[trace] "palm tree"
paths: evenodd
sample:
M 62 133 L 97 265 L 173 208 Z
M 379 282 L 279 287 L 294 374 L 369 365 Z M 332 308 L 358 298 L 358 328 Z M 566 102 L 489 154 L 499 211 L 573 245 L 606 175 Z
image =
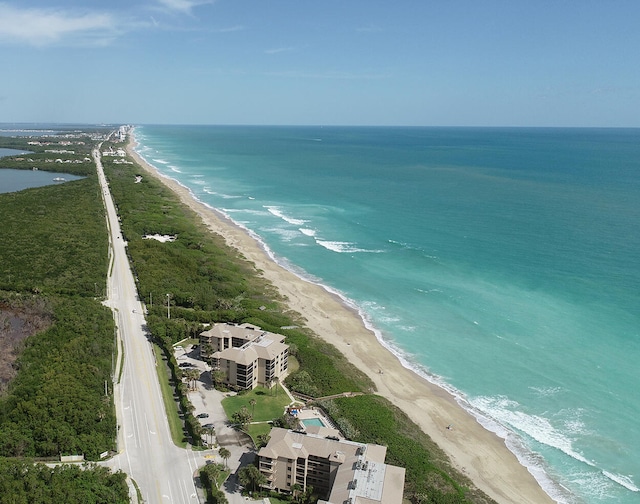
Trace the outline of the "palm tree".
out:
M 266 482 L 266 478 L 255 465 L 251 464 L 242 468 L 238 473 L 238 477 L 241 484 L 252 491 L 256 491 L 260 486 Z
M 211 371 L 211 375 L 214 386 L 219 386 L 224 382 L 226 378 L 226 374 L 225 371 L 218 369 L 214 369 Z
M 297 499 L 294 501 L 300 504 L 309 504 L 314 500 L 313 491 L 313 486 L 308 485 L 304 491 L 298 494 Z
M 205 429 L 205 434 L 209 434 L 210 444 L 213 443 L 213 437 L 215 433 L 215 429 L 213 425 Z
M 192 390 L 196 390 L 196 383 L 200 376 L 200 371 L 197 369 L 188 369 L 184 371 L 184 375 L 183 375 L 189 382 L 189 389 Z
M 208 479 L 211 484 L 218 488 L 218 481 L 217 481 L 221 471 L 219 465 L 215 464 L 208 464 L 203 469 Z
M 250 406 L 251 404 L 252 410 L 252 415 L 251 413 L 252 419 L 254 416 L 254 412 L 255 406 L 257 402 L 254 398 L 251 398 L 249 401 Z
M 270 438 L 269 434 L 261 434 L 257 436 L 257 448 L 261 448 L 265 446 L 269 443 Z
M 239 424 L 241 429 L 245 428 L 247 424 L 249 424 L 251 420 L 251 416 L 245 406 L 242 406 L 240 409 L 232 414 L 232 420 L 237 424 Z
M 294 483 L 291 488 L 294 503 L 295 502 L 297 502 L 298 495 L 302 492 L 303 488 L 299 483 Z
M 229 468 L 228 467 L 228 463 L 227 462 L 231 455 L 231 452 L 227 449 L 225 447 L 221 447 L 219 451 L 219 454 L 221 458 L 225 461 L 225 467 Z

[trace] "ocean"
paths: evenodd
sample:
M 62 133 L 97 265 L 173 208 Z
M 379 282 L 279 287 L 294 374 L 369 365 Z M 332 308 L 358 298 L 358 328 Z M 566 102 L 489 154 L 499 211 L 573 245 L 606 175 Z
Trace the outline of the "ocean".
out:
M 454 393 L 461 405 L 477 416 L 483 425 L 502 436 L 552 497 L 563 503 L 640 503 L 640 372 L 640 129 L 450 128 L 183 126 L 144 126 L 135 129 L 139 153 L 162 173 L 188 187 L 196 198 L 220 211 L 258 237 L 272 257 L 287 268 L 340 294 L 406 365 Z

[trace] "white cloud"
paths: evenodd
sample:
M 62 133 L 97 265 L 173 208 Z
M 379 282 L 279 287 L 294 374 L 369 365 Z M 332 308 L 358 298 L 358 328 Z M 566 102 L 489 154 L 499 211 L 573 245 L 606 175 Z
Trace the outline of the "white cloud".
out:
M 277 48 L 274 48 L 263 51 L 267 54 L 276 54 L 286 52 L 291 52 L 295 50 L 295 48 L 291 47 L 281 47 Z
M 212 31 L 215 33 L 229 33 L 246 30 L 244 29 L 246 28 L 242 25 L 233 25 L 235 26 L 231 26 L 222 28 L 213 29 Z
M 161 5 L 171 10 L 178 11 L 186 13 L 190 13 L 193 8 L 201 5 L 210 4 L 214 3 L 214 0 L 158 0 Z
M 28 8 L 24 9 L 14 7 L 5 3 L 0 3 L 0 40 L 16 43 L 26 43 L 37 46 L 47 45 L 71 39 L 85 43 L 100 44 L 109 40 L 116 34 L 116 26 L 114 18 L 106 13 L 88 13 L 78 14 L 74 12 L 57 9 Z
M 305 79 L 316 79 L 339 80 L 378 80 L 390 78 L 391 75 L 383 73 L 364 72 L 360 73 L 354 72 L 330 71 L 318 72 L 311 72 L 292 70 L 290 71 L 282 71 L 266 72 L 265 75 L 276 77 L 296 78 Z
M 370 25 L 363 26 L 356 28 L 356 31 L 362 33 L 378 33 L 384 31 L 381 27 L 377 26 L 378 25 L 368 24 Z

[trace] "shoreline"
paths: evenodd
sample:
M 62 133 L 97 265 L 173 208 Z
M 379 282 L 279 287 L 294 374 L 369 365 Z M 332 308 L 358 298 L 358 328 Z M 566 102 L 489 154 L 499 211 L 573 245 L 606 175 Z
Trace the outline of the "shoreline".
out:
M 551 503 L 556 502 L 546 493 L 533 475 L 507 446 L 505 440 L 483 426 L 476 417 L 462 407 L 450 392 L 414 371 L 379 340 L 379 336 L 369 328 L 361 313 L 345 299 L 328 288 L 304 279 L 277 263 L 265 245 L 248 230 L 235 223 L 219 211 L 196 199 L 187 188 L 175 180 L 161 174 L 135 151 L 135 137 L 132 133 L 126 150 L 141 168 L 159 180 L 177 195 L 181 202 L 198 214 L 210 231 L 222 236 L 228 245 L 236 249 L 268 279 L 285 299 L 289 308 L 301 314 L 309 328 L 321 338 L 335 346 L 353 364 L 366 373 L 376 386 L 377 392 L 405 412 L 448 456 L 453 466 L 466 476 L 480 489 L 499 503 Z

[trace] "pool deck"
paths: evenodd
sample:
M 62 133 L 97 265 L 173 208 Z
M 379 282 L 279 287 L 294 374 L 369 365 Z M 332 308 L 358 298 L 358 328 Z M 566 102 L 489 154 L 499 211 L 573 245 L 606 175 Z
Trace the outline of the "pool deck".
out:
M 301 427 L 306 431 L 313 430 L 315 433 L 319 428 L 330 429 L 335 429 L 333 422 L 324 415 L 320 410 L 313 408 L 299 410 L 296 416 L 300 423 Z M 314 419 L 322 422 L 323 426 L 308 426 L 303 423 L 304 420 L 310 420 Z

